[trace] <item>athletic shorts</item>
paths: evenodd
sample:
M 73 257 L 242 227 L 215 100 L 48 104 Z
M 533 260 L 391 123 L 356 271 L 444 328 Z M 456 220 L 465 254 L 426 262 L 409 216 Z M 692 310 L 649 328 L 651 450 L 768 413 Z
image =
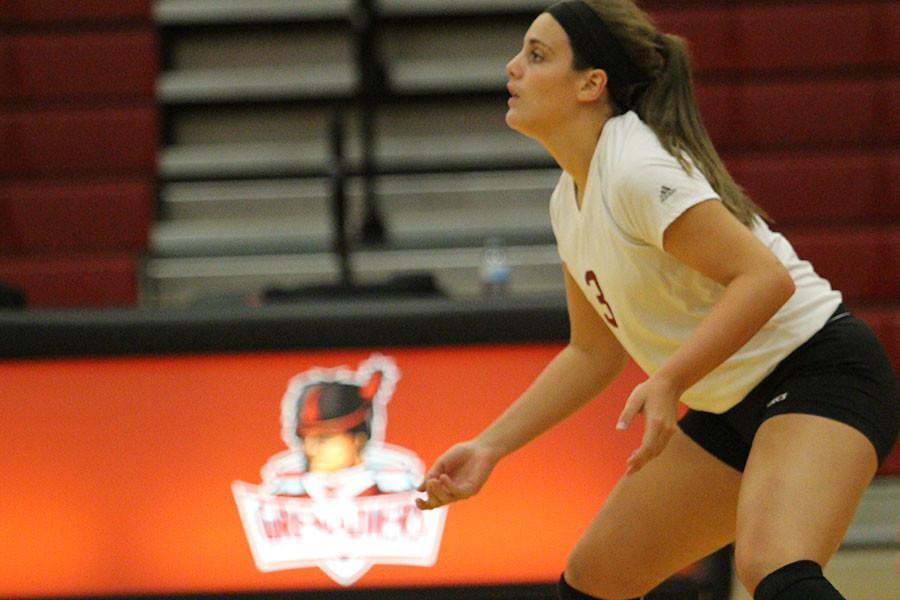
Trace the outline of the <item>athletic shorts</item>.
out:
M 757 430 L 766 419 L 782 414 L 799 413 L 826 417 L 846 424 L 862 432 L 874 444 L 880 464 L 893 449 L 900 426 L 900 387 L 887 353 L 871 329 L 862 321 L 851 314 L 841 305 L 822 329 L 778 363 L 774 371 L 760 382 L 739 404 L 721 414 L 689 410 L 679 422 L 679 427 L 692 439 L 709 452 L 735 469 L 743 471 Z

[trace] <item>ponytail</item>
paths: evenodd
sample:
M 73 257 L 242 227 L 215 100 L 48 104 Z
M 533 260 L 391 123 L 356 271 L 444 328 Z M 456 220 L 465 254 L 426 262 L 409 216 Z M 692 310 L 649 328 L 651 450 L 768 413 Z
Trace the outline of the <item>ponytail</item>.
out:
M 703 123 L 694 95 L 691 63 L 685 40 L 677 36 L 658 32 L 649 17 L 630 0 L 590 0 L 586 3 L 595 10 L 628 54 L 630 59 L 650 77 L 649 82 L 615 88 L 615 81 L 610 87 L 610 94 L 617 112 L 632 110 L 654 131 L 662 145 L 689 173 L 696 167 L 704 175 L 729 211 L 745 225 L 752 228 L 757 218 L 771 220 L 765 212 L 753 202 L 729 174 L 714 147 Z

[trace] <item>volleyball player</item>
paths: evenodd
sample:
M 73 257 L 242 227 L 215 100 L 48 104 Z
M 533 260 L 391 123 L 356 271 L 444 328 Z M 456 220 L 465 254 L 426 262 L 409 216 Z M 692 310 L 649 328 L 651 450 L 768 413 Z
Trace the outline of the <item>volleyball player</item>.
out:
M 426 510 L 472 496 L 481 488 L 498 461 L 580 408 L 615 379 L 629 354 L 649 376 L 626 399 L 618 427 L 625 428 L 642 412 L 644 438 L 627 463 L 626 471 L 571 553 L 558 586 L 561 599 L 639 597 L 682 568 L 735 540 L 737 573 L 744 586 L 759 600 L 842 598 L 821 571 L 840 544 L 866 486 L 894 444 L 900 420 L 900 390 L 886 354 L 870 329 L 843 307 L 840 293 L 795 254 L 787 239 L 769 229 L 764 214 L 730 177 L 707 136 L 694 100 L 688 55 L 682 39 L 662 33 L 630 0 L 569 0 L 552 5 L 527 30 L 521 51 L 507 64 L 509 98 L 508 126 L 542 143 L 563 170 L 549 205 L 563 267 L 571 330 L 569 342 L 517 401 L 480 434 L 451 448 L 435 462 L 419 490 L 428 493 L 418 506 Z M 690 409 L 676 425 L 679 400 Z

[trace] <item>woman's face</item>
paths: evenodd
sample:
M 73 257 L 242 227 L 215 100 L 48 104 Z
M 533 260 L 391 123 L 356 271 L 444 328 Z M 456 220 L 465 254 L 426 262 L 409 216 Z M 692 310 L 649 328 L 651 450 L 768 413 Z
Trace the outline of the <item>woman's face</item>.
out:
M 580 73 L 572 68 L 573 54 L 566 32 L 553 17 L 544 12 L 534 21 L 524 36 L 522 50 L 505 66 L 509 79 L 507 86 L 510 95 L 506 122 L 509 127 L 528 136 L 539 139 L 552 132 L 570 116 L 577 105 L 576 95 L 580 82 Z

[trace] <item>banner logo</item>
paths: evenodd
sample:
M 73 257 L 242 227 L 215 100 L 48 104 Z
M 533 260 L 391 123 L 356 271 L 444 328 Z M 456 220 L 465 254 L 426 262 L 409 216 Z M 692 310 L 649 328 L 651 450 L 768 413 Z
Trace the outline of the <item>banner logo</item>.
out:
M 256 566 L 262 572 L 296 568 L 318 567 L 343 587 L 352 585 L 375 564 L 431 566 L 437 559 L 447 508 L 423 512 L 414 507 L 415 489 L 424 477 L 424 464 L 414 452 L 384 442 L 388 407 L 400 374 L 394 360 L 375 353 L 356 368 L 312 369 L 292 378 L 281 404 L 281 435 L 288 449 L 272 456 L 261 469 L 262 483 L 257 485 L 235 480 L 232 490 Z

